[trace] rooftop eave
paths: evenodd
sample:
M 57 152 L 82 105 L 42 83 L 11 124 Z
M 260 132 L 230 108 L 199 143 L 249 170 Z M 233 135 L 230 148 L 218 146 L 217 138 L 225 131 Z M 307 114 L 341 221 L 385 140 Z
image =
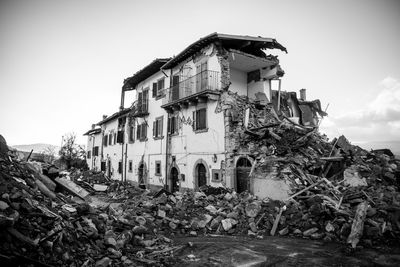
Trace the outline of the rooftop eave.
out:
M 171 68 L 175 66 L 204 47 L 211 43 L 219 40 L 224 47 L 237 49 L 244 45 L 250 45 L 258 49 L 279 49 L 287 53 L 287 49 L 282 45 L 272 38 L 258 37 L 237 35 L 233 35 L 216 33 L 211 34 L 202 38 L 195 42 L 190 45 L 180 53 L 162 66 L 161 69 L 167 69 Z

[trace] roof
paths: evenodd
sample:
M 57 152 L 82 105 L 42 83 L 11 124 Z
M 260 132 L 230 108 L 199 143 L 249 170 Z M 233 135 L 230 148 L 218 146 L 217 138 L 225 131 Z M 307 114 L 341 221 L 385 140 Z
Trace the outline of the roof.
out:
M 276 41 L 275 39 L 271 38 L 260 37 L 260 36 L 257 37 L 238 35 L 221 34 L 216 32 L 202 38 L 188 46 L 187 48 L 167 62 L 166 64 L 162 66 L 162 69 L 166 69 L 171 68 L 175 66 L 190 56 L 209 44 L 216 41 L 221 41 L 222 46 L 239 50 L 243 50 L 243 47 L 254 49 L 279 49 L 287 53 L 287 49 Z
M 101 128 L 94 128 L 96 129 L 92 129 L 83 134 L 84 135 L 89 135 L 96 134 L 101 132 Z
M 123 89 L 124 91 L 135 90 L 136 86 L 142 81 L 146 79 L 160 70 L 163 65 L 171 59 L 172 58 L 158 58 L 154 60 L 149 64 L 142 69 L 137 72 L 131 77 L 125 79 L 124 82 Z
M 119 117 L 128 113 L 130 113 L 128 112 L 132 110 L 130 108 L 126 108 L 122 110 L 115 113 L 110 116 L 107 117 L 101 121 L 97 123 L 97 125 L 101 125 L 112 120 L 119 118 Z

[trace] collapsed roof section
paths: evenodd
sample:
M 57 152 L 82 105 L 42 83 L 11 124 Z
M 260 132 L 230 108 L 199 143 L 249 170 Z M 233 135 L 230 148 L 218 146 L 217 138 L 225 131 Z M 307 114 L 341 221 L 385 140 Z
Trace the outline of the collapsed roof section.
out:
M 123 91 L 128 91 L 135 90 L 137 85 L 142 81 L 146 79 L 160 70 L 163 65 L 168 62 L 171 58 L 159 58 L 154 60 L 149 64 L 142 69 L 137 72 L 132 76 L 124 80 Z
M 211 43 L 217 42 L 221 43 L 219 44 L 226 49 L 233 49 L 262 58 L 268 58 L 262 50 L 265 49 L 278 49 L 287 53 L 287 49 L 276 41 L 275 39 L 262 37 L 257 37 L 238 35 L 234 35 L 215 33 L 213 33 L 205 37 L 204 37 L 190 45 L 184 50 L 176 56 L 171 59 L 166 64 L 162 66 L 162 69 L 168 69 L 173 67 L 177 65 L 181 62 Z

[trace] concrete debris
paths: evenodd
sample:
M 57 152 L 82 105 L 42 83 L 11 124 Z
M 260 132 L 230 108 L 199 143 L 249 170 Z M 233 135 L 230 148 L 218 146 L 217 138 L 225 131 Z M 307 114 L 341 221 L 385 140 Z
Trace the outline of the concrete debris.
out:
M 385 154 L 375 154 L 357 149 L 350 145 L 344 151 L 334 143 L 330 143 L 314 130 L 293 127 L 293 124 L 283 122 L 271 130 L 281 138 L 278 143 L 276 137 L 261 129 L 251 129 L 255 136 L 242 132 L 244 144 L 254 143 L 250 150 L 257 155 L 253 178 L 278 181 L 285 180 L 291 191 L 282 199 L 262 198 L 244 191 L 239 194 L 232 189 L 204 187 L 201 192 L 153 193 L 126 183 L 91 177 L 91 174 L 75 170 L 55 179 L 56 189 L 43 178 L 40 169 L 6 155 L 0 156 L 0 238 L 7 241 L 0 244 L 1 251 L 9 256 L 24 255 L 25 264 L 36 262 L 60 266 L 108 266 L 143 265 L 148 266 L 179 265 L 178 259 L 173 258 L 174 246 L 170 238 L 176 236 L 232 235 L 258 237 L 272 235 L 301 237 L 311 239 L 340 242 L 355 247 L 359 244 L 363 246 L 374 246 L 382 244 L 395 244 L 400 236 L 400 221 L 399 162 Z M 354 177 L 367 183 L 345 184 L 345 177 Z M 107 185 L 106 191 L 85 190 L 96 184 Z M 94 172 L 93 177 L 102 177 Z

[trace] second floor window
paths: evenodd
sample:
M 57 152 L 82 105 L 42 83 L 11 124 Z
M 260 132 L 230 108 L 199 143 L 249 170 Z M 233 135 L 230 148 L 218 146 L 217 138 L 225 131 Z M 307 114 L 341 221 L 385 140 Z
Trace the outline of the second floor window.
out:
M 129 142 L 132 143 L 134 142 L 134 126 L 129 126 L 129 132 L 128 134 L 129 138 Z
M 144 90 L 143 91 L 138 93 L 138 99 L 137 112 L 140 113 L 147 113 L 148 111 L 148 88 Z
M 93 150 L 93 156 L 98 156 L 99 154 L 99 147 L 97 146 L 95 146 Z
M 145 141 L 145 140 L 147 136 L 147 127 L 146 123 L 143 123 L 137 126 L 137 139 L 140 141 Z
M 203 130 L 207 129 L 207 123 L 206 108 L 204 108 L 194 111 L 193 112 L 193 128 L 195 131 L 199 130 Z
M 168 133 L 171 134 L 178 134 L 179 130 L 178 117 L 178 115 L 173 115 L 168 118 Z
M 103 138 L 103 146 L 106 147 L 107 147 L 108 143 L 108 135 L 105 135 Z
M 165 85 L 165 78 L 162 78 L 157 81 L 158 82 L 153 83 L 152 94 L 153 98 L 154 97 L 162 96 L 163 94 L 164 89 Z
M 156 119 L 153 123 L 153 137 L 156 138 L 161 138 L 163 135 L 163 116 L 157 118 Z
M 91 151 L 87 151 L 87 159 L 90 159 L 91 157 Z
M 108 143 L 109 146 L 113 144 L 112 140 L 113 136 L 113 135 L 114 134 L 110 133 L 108 139 L 109 142 Z

